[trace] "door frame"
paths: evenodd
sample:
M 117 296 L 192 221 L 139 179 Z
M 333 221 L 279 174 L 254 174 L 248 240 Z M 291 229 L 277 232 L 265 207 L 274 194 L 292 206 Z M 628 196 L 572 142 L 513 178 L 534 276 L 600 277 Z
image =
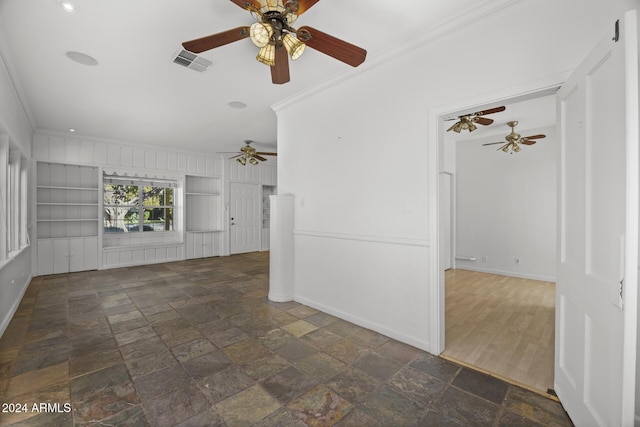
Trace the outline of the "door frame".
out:
M 456 206 L 455 202 L 456 194 L 456 177 L 454 173 L 445 171 L 440 171 L 438 175 L 440 180 L 440 176 L 447 176 L 449 181 L 449 194 L 447 195 L 442 194 L 442 189 L 440 186 L 441 180 L 439 184 L 438 204 L 442 203 L 449 202 L 449 217 L 448 219 L 450 227 L 448 234 L 445 238 L 449 239 L 448 251 L 442 251 L 441 243 L 442 244 L 441 235 L 439 235 L 438 244 L 439 251 L 445 256 L 449 258 L 448 262 L 450 270 L 456 268 L 455 260 L 456 246 L 456 230 L 455 226 L 456 216 Z M 438 264 L 441 266 L 444 260 L 440 259 Z M 443 200 L 443 197 L 448 197 L 448 199 Z M 442 232 L 442 231 L 439 227 L 439 231 Z
M 439 355 L 445 350 L 445 306 L 444 271 L 440 271 L 440 221 L 439 216 L 440 204 L 440 154 L 443 150 L 445 127 L 443 117 L 464 110 L 470 110 L 475 111 L 485 105 L 525 100 L 555 93 L 571 73 L 565 72 L 506 89 L 494 91 L 489 95 L 478 97 L 440 106 L 429 110 L 428 114 L 429 126 L 427 149 L 428 167 L 428 194 L 437 195 L 429 198 L 435 202 L 429 204 L 428 213 L 428 230 L 430 236 L 437 236 L 430 243 L 430 248 L 427 262 L 428 268 L 429 320 L 429 351 L 433 354 Z

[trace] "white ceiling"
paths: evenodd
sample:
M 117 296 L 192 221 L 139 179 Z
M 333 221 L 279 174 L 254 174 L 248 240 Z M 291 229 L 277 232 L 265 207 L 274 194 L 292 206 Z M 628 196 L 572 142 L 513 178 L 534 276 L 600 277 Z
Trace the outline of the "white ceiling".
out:
M 309 48 L 297 62 L 290 62 L 291 83 L 273 86 L 268 67 L 254 60 L 258 49 L 247 39 L 203 53 L 215 65 L 206 72 L 200 73 L 173 63 L 173 57 L 181 48 L 181 42 L 252 23 L 253 19 L 249 13 L 228 0 L 108 0 L 71 0 L 77 8 L 77 12 L 68 13 L 54 0 L 0 0 L 0 52 L 36 129 L 65 133 L 74 127 L 76 134 L 202 152 L 235 151 L 246 138 L 276 147 L 276 116 L 270 107 L 279 101 L 342 74 L 359 71 Z M 321 0 L 298 19 L 294 26 L 308 25 L 365 48 L 369 52 L 365 64 L 429 30 L 452 22 L 463 13 L 471 16 L 496 4 L 504 4 L 505 0 L 441 0 L 400 2 L 377 0 Z M 65 54 L 69 51 L 82 52 L 95 58 L 99 64 L 90 66 L 71 61 Z M 237 100 L 248 105 L 246 109 L 233 109 L 227 104 Z

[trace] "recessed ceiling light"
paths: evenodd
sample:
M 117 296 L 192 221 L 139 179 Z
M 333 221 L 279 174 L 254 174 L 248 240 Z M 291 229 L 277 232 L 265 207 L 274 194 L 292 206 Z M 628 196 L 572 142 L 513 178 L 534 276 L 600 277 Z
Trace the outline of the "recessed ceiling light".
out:
M 69 132 L 74 132 L 77 130 L 73 128 L 71 128 L 70 127 Z
M 77 9 L 70 1 L 64 0 L 58 0 L 57 2 L 62 8 L 68 12 L 73 12 L 77 10 Z
M 98 61 L 94 58 L 86 54 L 80 52 L 74 51 L 67 51 L 66 54 L 68 58 L 74 61 L 84 65 L 94 66 L 98 64 Z
M 247 107 L 247 104 L 244 103 L 239 101 L 232 101 L 228 103 L 228 105 L 229 107 L 238 109 L 242 109 Z

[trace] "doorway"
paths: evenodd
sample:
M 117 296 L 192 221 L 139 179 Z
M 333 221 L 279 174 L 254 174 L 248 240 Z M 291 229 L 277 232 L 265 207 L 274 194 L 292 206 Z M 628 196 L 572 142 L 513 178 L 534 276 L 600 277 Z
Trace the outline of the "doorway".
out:
M 229 216 L 230 254 L 234 254 L 260 251 L 260 246 L 261 218 L 260 211 L 260 186 L 256 184 L 230 182 L 230 211 Z
M 439 270 L 442 274 L 445 318 L 445 337 L 442 356 L 487 372 L 541 393 L 553 388 L 555 315 L 555 189 L 555 89 L 551 89 L 522 98 L 506 99 L 487 106 L 466 108 L 461 111 L 475 111 L 506 104 L 505 112 L 489 116 L 495 122 L 490 126 L 478 126 L 478 130 L 451 138 L 446 130 L 453 122 L 446 121 L 442 130 L 439 187 L 440 215 L 448 216 L 439 220 L 441 259 Z M 546 138 L 537 140 L 535 145 L 523 145 L 520 152 L 502 152 L 502 142 L 510 130 L 506 123 L 514 120 L 520 121 L 523 136 L 544 133 Z M 448 182 L 454 182 L 454 189 L 448 189 Z M 449 213 L 442 206 L 452 206 Z M 445 230 L 445 224 L 450 223 L 452 228 Z M 451 248 L 446 254 L 447 239 Z M 444 116 L 457 116 L 462 112 Z

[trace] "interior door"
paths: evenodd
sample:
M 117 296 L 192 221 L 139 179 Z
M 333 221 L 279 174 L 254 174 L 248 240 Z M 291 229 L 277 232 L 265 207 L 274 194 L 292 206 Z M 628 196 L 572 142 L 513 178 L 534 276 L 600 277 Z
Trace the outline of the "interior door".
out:
M 255 184 L 239 183 L 230 183 L 230 254 L 259 251 L 260 245 L 260 227 L 261 223 L 260 214 L 260 196 L 259 185 Z
M 618 31 L 614 31 L 599 44 L 558 92 L 560 135 L 558 254 L 556 311 L 555 389 L 564 407 L 576 425 L 593 426 L 632 426 L 634 417 L 637 302 L 638 232 L 638 116 L 637 29 L 635 12 L 629 12 L 619 23 Z

